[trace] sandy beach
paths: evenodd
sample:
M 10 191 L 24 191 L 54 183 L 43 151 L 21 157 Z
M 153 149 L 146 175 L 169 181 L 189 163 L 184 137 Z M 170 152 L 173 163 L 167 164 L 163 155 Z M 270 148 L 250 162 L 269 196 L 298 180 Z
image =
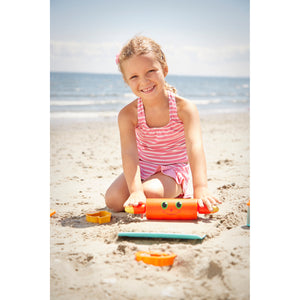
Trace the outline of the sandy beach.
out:
M 87 223 L 85 216 L 90 211 L 107 210 L 104 199 L 105 192 L 109 185 L 122 171 L 118 128 L 114 119 L 108 119 L 101 122 L 92 121 L 86 122 L 62 122 L 55 120 L 51 122 L 51 166 L 50 207 L 57 212 L 50 219 L 50 285 L 51 299 L 215 299 L 249 299 L 250 295 L 249 257 L 250 247 L 250 229 L 246 226 L 250 176 L 249 165 L 249 113 L 244 113 L 206 115 L 201 117 L 202 129 L 208 169 L 209 188 L 223 203 L 216 214 L 209 216 L 199 215 L 197 221 L 152 221 L 125 213 L 112 213 L 111 222 L 106 224 Z M 164 232 L 206 235 L 202 242 L 190 240 L 140 239 L 118 239 L 118 233 L 124 231 Z M 156 267 L 135 260 L 135 252 L 154 250 L 178 254 L 172 267 Z

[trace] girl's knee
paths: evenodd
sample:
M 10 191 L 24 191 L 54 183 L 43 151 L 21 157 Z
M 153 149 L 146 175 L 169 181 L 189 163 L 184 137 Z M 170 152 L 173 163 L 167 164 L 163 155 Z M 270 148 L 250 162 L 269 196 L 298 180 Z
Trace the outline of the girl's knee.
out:
M 121 211 L 125 211 L 123 205 L 129 196 L 129 194 L 127 186 L 124 175 L 122 173 L 111 185 L 107 190 L 105 194 L 105 202 L 108 208 L 109 208 L 117 212 Z
M 163 191 L 155 189 L 151 189 L 151 187 L 149 188 L 150 187 L 146 187 L 145 186 L 144 191 L 146 198 L 161 198 L 165 195 L 163 195 Z
M 178 196 L 181 192 L 182 191 L 181 187 L 175 180 L 175 179 L 166 175 L 161 173 L 158 173 L 154 175 L 149 179 L 143 183 L 144 192 L 147 198 L 159 198 L 166 197 L 166 198 L 170 197 L 170 198 Z
M 105 196 L 105 203 L 108 208 L 113 209 L 114 205 L 115 200 L 114 202 L 114 200 L 115 198 L 113 194 L 113 192 L 110 188 L 106 191 Z
M 144 192 L 147 198 L 159 198 L 163 197 L 164 192 L 163 191 L 163 187 L 159 184 L 157 184 L 156 180 L 150 180 L 152 181 L 148 181 L 144 182 L 143 186 Z
M 117 212 L 122 211 L 124 210 L 123 205 L 120 200 L 121 200 L 117 192 L 110 188 L 106 191 L 105 196 L 105 203 L 108 208 L 112 210 Z

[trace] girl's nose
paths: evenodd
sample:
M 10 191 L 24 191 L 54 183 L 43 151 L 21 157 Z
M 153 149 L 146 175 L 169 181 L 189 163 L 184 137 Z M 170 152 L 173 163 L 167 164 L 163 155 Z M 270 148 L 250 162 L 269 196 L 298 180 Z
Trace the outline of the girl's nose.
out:
M 143 84 L 150 82 L 149 81 L 149 79 L 145 76 L 144 75 L 141 79 L 140 83 Z

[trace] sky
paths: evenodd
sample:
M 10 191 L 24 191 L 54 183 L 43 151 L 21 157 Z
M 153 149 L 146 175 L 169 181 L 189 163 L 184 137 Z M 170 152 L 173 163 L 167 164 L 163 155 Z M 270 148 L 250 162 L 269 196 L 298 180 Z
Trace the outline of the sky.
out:
M 169 68 L 169 74 L 184 75 L 249 77 L 249 60 L 250 54 L 249 35 L 250 17 L 249 0 L 162 0 L 142 1 L 130 0 L 126 1 L 118 0 L 50 0 L 50 71 L 58 71 L 99 73 L 119 73 L 115 61 L 115 57 L 125 43 L 135 35 L 140 34 L 150 37 L 160 44 L 166 56 Z

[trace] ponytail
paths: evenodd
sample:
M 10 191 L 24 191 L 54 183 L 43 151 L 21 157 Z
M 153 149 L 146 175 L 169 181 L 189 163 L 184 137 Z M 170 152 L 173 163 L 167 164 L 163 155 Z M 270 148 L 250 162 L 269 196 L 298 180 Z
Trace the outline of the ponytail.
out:
M 166 90 L 167 90 L 175 94 L 177 93 L 177 89 L 176 88 L 172 86 L 168 83 L 165 81 L 165 86 Z

